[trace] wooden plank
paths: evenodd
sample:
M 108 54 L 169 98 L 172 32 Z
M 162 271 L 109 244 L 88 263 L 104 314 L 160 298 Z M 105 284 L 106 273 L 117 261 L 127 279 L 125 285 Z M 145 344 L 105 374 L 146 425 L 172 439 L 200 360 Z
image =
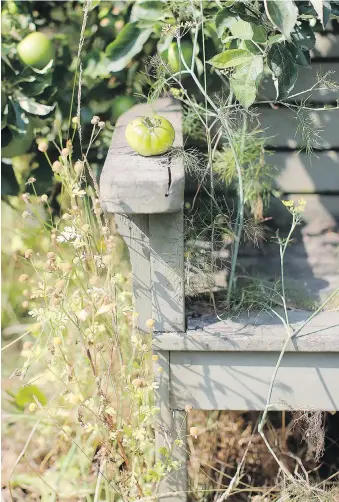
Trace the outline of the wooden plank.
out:
M 305 152 L 276 152 L 272 155 L 267 155 L 266 161 L 277 169 L 276 175 L 274 175 L 276 187 L 287 193 L 308 193 L 313 192 L 320 193 L 324 192 L 328 193 L 332 192 L 339 193 L 339 153 L 335 151 L 324 151 L 318 152 L 310 157 Z
M 100 198 L 102 206 L 107 212 L 128 214 L 143 213 L 162 213 L 179 211 L 183 206 L 184 180 L 184 167 L 179 155 L 172 157 L 166 154 L 152 157 L 143 157 L 131 149 L 127 143 L 125 136 L 125 128 L 130 121 L 138 116 L 158 114 L 163 116 L 170 120 L 176 132 L 174 146 L 180 148 L 183 144 L 180 103 L 170 98 L 161 98 L 153 104 L 140 104 L 133 107 L 119 118 L 112 139 L 111 145 L 100 177 Z
M 280 107 L 277 109 L 269 108 L 260 108 L 258 118 L 267 138 L 266 145 L 269 147 L 305 148 L 305 142 L 299 129 L 302 120 L 297 117 L 296 109 L 291 109 L 284 107 Z M 310 111 L 307 115 L 312 121 L 314 125 L 312 125 L 319 133 L 319 137 L 314 140 L 312 146 L 315 148 L 322 149 L 339 148 L 339 109 L 323 111 Z
M 279 198 L 273 197 L 270 200 L 269 208 L 265 211 L 265 216 L 270 217 L 278 228 L 290 225 L 291 220 L 291 216 L 286 207 L 282 204 L 280 200 L 293 200 L 297 202 L 298 200 L 302 199 L 306 200 L 306 205 L 302 217 L 302 221 L 308 224 L 316 224 L 325 228 L 335 228 L 339 219 L 339 195 L 325 195 L 298 193 L 289 194 L 284 192 Z
M 138 326 L 143 332 L 146 329 L 145 322 L 152 317 L 151 281 L 150 260 L 149 233 L 149 219 L 148 215 L 133 215 L 129 216 L 116 214 L 115 217 L 115 222 L 119 233 L 123 238 L 128 248 L 131 262 L 133 282 L 133 290 L 135 306 L 135 310 L 138 314 Z
M 300 101 L 306 99 L 308 96 L 310 101 L 320 103 L 324 103 L 335 102 L 338 98 L 338 89 L 330 90 L 323 88 L 320 90 L 304 93 L 303 91 L 311 88 L 317 81 L 317 74 L 321 72 L 321 76 L 329 72 L 332 74 L 327 77 L 338 85 L 339 85 L 339 62 L 327 62 L 325 59 L 324 62 L 318 63 L 314 63 L 311 68 L 300 68 L 296 84 L 290 95 L 295 97 L 285 98 L 285 101 Z M 267 76 L 262 83 L 259 90 L 259 98 L 257 99 L 274 101 L 276 98 L 276 91 L 271 77 Z M 294 95 L 302 92 L 302 94 L 295 96 Z
M 157 495 L 163 495 L 158 499 L 162 502 L 171 502 L 174 500 L 181 502 L 186 502 L 187 478 L 187 464 L 186 435 L 186 421 L 185 414 L 173 412 L 170 407 L 169 396 L 169 389 L 170 385 L 169 378 L 169 352 L 162 351 L 157 353 L 159 358 L 154 366 L 155 380 L 159 386 L 155 391 L 156 403 L 160 411 L 156 416 L 155 433 L 156 459 L 166 463 L 166 457 L 162 455 L 159 449 L 165 447 L 170 453 L 170 461 L 175 460 L 179 461 L 182 465 L 180 469 L 169 474 L 161 481 L 157 491 Z M 176 439 L 183 439 L 183 448 L 178 448 L 174 443 Z M 181 491 L 181 494 L 171 495 L 171 492 Z M 160 366 L 163 372 L 158 372 Z
M 183 351 L 192 351 L 269 352 L 281 350 L 286 337 L 286 330 L 277 316 L 263 312 L 259 312 L 249 315 L 227 319 L 223 322 L 208 314 L 197 319 L 189 319 L 187 333 L 155 333 L 153 341 L 153 345 L 156 350 Z M 339 311 L 337 312 L 320 312 L 295 338 L 294 336 L 286 348 L 288 352 L 339 352 Z M 295 330 L 312 314 L 308 311 L 289 311 L 290 326 Z M 279 315 L 283 315 L 283 310 L 278 310 Z
M 219 409 L 228 410 L 262 410 L 265 406 L 266 399 L 272 374 L 278 358 L 278 353 L 252 352 L 241 353 L 230 352 L 172 352 L 170 368 L 171 392 L 171 404 L 174 408 L 183 409 L 186 404 L 191 404 L 194 408 L 209 410 Z M 339 410 L 339 353 L 286 353 L 278 372 L 272 395 L 271 403 L 275 404 L 277 409 L 302 409 Z
M 272 174 L 275 183 L 275 187 L 286 193 L 325 193 L 329 194 L 332 192 L 336 195 L 339 191 L 339 152 L 333 150 L 315 151 L 310 157 L 307 153 L 298 151 L 272 151 L 266 154 L 265 159 L 266 163 L 272 166 Z M 197 179 L 186 180 L 185 195 L 197 193 L 198 183 Z M 225 193 L 226 189 L 225 185 L 219 182 L 219 178 L 215 175 L 215 187 L 216 193 Z M 230 200 L 229 204 L 232 208 L 235 204 Z M 208 189 L 209 179 L 205 184 Z M 200 193 L 204 197 L 204 190 Z
M 316 33 L 316 44 L 314 48 L 311 52 L 311 56 L 314 60 L 314 58 L 335 58 L 339 59 L 339 35 L 336 33 Z
M 184 286 L 184 239 L 183 212 L 170 214 L 156 215 L 150 215 L 150 232 L 151 266 L 152 300 L 153 301 L 152 312 L 152 316 L 155 321 L 155 329 L 161 331 L 185 331 Z
M 339 195 L 323 195 L 301 194 L 295 193 L 293 194 L 286 194 L 282 196 L 282 199 L 294 200 L 296 203 L 301 199 L 307 200 L 306 201 L 305 211 L 303 213 L 302 220 L 307 223 L 321 222 L 324 227 L 335 227 L 339 218 Z M 286 215 L 285 208 L 280 204 L 271 211 L 269 211 L 271 216 L 273 216 L 278 222 L 280 211 L 280 215 Z

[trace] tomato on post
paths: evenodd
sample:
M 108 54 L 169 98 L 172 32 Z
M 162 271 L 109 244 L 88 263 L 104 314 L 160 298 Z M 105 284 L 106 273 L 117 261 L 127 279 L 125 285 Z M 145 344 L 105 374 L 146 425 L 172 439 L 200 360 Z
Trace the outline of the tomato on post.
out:
M 175 137 L 175 131 L 172 125 L 165 117 L 157 115 L 149 116 L 139 117 L 133 120 L 127 125 L 125 135 L 129 146 L 139 154 L 146 157 L 164 154 L 172 147 Z

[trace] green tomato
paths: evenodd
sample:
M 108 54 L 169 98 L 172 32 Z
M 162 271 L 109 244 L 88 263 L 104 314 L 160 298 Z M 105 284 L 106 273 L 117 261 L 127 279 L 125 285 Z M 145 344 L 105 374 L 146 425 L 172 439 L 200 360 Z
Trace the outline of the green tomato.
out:
M 17 48 L 18 54 L 23 63 L 28 66 L 31 66 L 38 69 L 43 69 L 55 56 L 55 51 L 53 46 L 51 42 L 45 34 L 39 32 L 35 32 L 28 35 L 18 44 Z
M 175 132 L 171 123 L 165 118 L 161 116 L 156 115 L 150 116 L 139 117 L 131 121 L 126 128 L 126 140 L 131 148 L 141 155 L 147 157 L 166 153 L 172 146 L 175 138 Z
M 161 54 L 163 58 L 169 65 L 174 74 L 181 70 L 185 70 L 185 67 L 181 60 L 181 56 L 179 55 L 179 51 L 177 43 L 172 42 L 168 49 Z M 193 44 L 189 41 L 182 41 L 180 45 L 182 55 L 187 65 L 190 67 L 191 65 L 193 54 Z
M 112 122 L 115 123 L 119 117 L 121 115 L 124 113 L 134 105 L 136 104 L 137 100 L 132 96 L 118 96 L 112 101 L 111 116 Z

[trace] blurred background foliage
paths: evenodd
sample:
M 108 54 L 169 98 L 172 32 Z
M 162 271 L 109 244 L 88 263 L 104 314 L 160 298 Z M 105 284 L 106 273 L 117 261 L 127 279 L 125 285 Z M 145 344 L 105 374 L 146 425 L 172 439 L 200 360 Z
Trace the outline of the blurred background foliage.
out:
M 53 198 L 53 174 L 43 153 L 38 151 L 36 139 L 43 137 L 49 141 L 49 157 L 54 160 L 59 156 L 57 150 L 53 145 L 60 124 L 66 141 L 69 136 L 70 119 L 78 113 L 76 72 L 79 77 L 78 53 L 85 1 L 35 1 L 19 2 L 8 0 L 2 3 L 2 101 L 2 197 L 6 198 L 27 190 L 25 183 L 30 176 L 35 175 L 37 191 L 46 193 Z M 173 34 L 161 38 L 162 27 L 176 22 L 172 12 L 181 7 L 179 2 L 166 2 L 167 11 L 162 1 L 154 0 L 138 2 L 126 0 L 110 2 L 95 0 L 89 3 L 88 20 L 83 34 L 84 42 L 81 57 L 81 115 L 83 147 L 87 147 L 91 129 L 90 119 L 97 114 L 107 124 L 100 138 L 91 149 L 89 160 L 95 172 L 99 172 L 108 149 L 114 124 L 120 115 L 136 103 L 145 100 L 149 89 L 149 80 L 144 72 L 149 57 L 169 47 L 173 39 Z M 43 33 L 51 43 L 55 57 L 50 63 L 40 69 L 24 64 L 20 52 L 19 44 L 28 35 L 35 32 Z M 28 52 L 36 50 L 39 44 L 37 40 L 28 47 Z M 80 157 L 78 141 L 73 146 L 74 155 Z M 211 1 L 211 9 L 216 9 L 215 3 Z M 188 32 L 186 38 L 191 39 Z
M 34 174 L 38 191 L 45 192 L 53 199 L 56 188 L 52 181 L 53 175 L 44 155 L 37 150 L 36 137 L 49 139 L 49 155 L 54 161 L 59 155 L 53 144 L 60 124 L 66 141 L 69 137 L 70 119 L 78 113 L 77 78 L 81 72 L 82 93 L 81 98 L 81 118 L 83 145 L 85 149 L 90 136 L 92 115 L 97 115 L 106 122 L 105 130 L 90 152 L 89 160 L 95 172 L 99 172 L 108 149 L 113 127 L 119 115 L 139 101 L 145 100 L 153 80 L 147 76 L 152 56 L 159 52 L 176 72 L 178 50 L 174 43 L 176 29 L 180 29 L 183 52 L 192 50 L 191 36 L 194 31 L 194 19 L 198 17 L 200 2 L 187 2 L 174 0 L 70 1 L 31 1 L 19 2 L 7 0 L 2 3 L 2 197 L 14 195 L 26 190 L 25 181 Z M 323 26 L 319 19 L 315 1 L 298 3 L 300 25 L 292 37 L 293 43 L 285 44 L 284 37 L 275 30 L 265 14 L 264 4 L 255 2 L 256 10 L 245 8 L 246 2 L 203 1 L 205 41 L 204 45 L 205 61 L 209 60 L 225 48 L 242 48 L 251 58 L 257 54 L 257 49 L 243 29 L 243 35 L 229 36 L 240 22 L 262 32 L 260 42 L 285 51 L 289 64 L 293 66 L 293 83 L 296 79 L 298 65 L 308 65 L 309 53 L 315 42 L 313 32 L 323 29 L 329 19 L 338 18 L 339 2 L 327 2 L 322 11 Z M 54 59 L 44 66 L 44 57 L 36 67 L 24 63 L 19 43 L 34 31 L 47 36 L 45 54 L 55 54 Z M 84 32 L 80 67 L 78 54 L 84 7 L 89 7 L 87 23 Z M 202 79 L 203 67 L 199 48 L 202 44 L 198 37 L 195 56 L 197 71 Z M 188 77 L 184 83 L 189 95 L 196 94 L 194 83 Z M 219 79 L 209 81 L 209 93 L 220 90 Z M 258 77 L 250 85 L 250 93 L 255 98 L 258 81 Z M 301 53 L 303 62 L 294 63 L 293 50 Z M 26 50 L 26 54 L 37 49 L 40 44 L 35 40 Z M 80 159 L 81 155 L 77 141 L 73 146 L 74 156 Z M 241 101 L 242 87 L 237 96 L 236 79 L 233 84 L 236 97 Z M 294 87 L 289 80 L 279 82 L 279 86 Z M 208 65 L 209 73 L 213 73 L 213 66 Z M 256 57 L 262 68 L 262 58 Z M 243 106 L 249 105 L 247 96 Z M 280 3 L 273 0 L 279 8 Z
M 34 171 L 39 191 L 52 191 L 52 173 L 43 154 L 38 151 L 35 138 L 41 136 L 54 141 L 56 133 L 55 120 L 62 123 L 62 129 L 67 136 L 69 118 L 77 114 L 77 101 L 76 90 L 72 111 L 70 107 L 74 90 L 74 77 L 77 67 L 77 56 L 83 16 L 84 2 L 75 1 L 25 2 L 5 1 L 2 5 L 2 196 L 14 195 L 23 190 L 27 179 Z M 81 60 L 82 66 L 82 93 L 81 114 L 84 143 L 89 139 L 91 126 L 90 121 L 94 114 L 107 122 L 105 132 L 92 150 L 89 159 L 96 170 L 102 165 L 109 143 L 113 127 L 119 115 L 141 99 L 145 92 L 142 79 L 138 72 L 142 69 L 146 57 L 154 51 L 162 28 L 151 19 L 152 28 L 141 26 L 135 22 L 127 24 L 128 19 L 141 20 L 148 10 L 133 7 L 134 2 L 126 1 L 106 2 L 93 1 L 90 7 L 87 26 L 84 33 L 84 43 Z M 52 41 L 56 59 L 42 69 L 25 66 L 18 54 L 18 44 L 29 34 L 36 31 L 43 33 Z M 57 151 L 50 143 L 49 152 L 51 158 L 57 158 Z M 120 35 L 120 47 L 112 47 L 112 43 Z M 156 6 L 158 2 L 145 2 Z

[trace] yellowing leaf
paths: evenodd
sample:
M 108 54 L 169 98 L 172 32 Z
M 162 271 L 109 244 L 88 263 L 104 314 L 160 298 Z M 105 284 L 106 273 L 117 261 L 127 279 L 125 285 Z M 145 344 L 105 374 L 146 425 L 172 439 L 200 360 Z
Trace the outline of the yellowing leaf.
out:
M 218 54 L 208 61 L 211 65 L 219 69 L 224 69 L 238 66 L 251 60 L 253 56 L 251 53 L 246 50 L 242 49 L 230 49 Z
M 256 97 L 258 85 L 261 79 L 263 72 L 263 59 L 261 55 L 252 56 L 252 60 L 240 66 L 238 66 L 235 72 L 230 79 L 231 87 L 237 99 L 246 109 L 254 103 Z

